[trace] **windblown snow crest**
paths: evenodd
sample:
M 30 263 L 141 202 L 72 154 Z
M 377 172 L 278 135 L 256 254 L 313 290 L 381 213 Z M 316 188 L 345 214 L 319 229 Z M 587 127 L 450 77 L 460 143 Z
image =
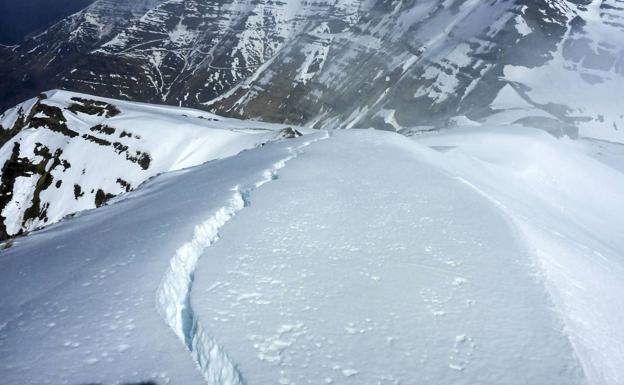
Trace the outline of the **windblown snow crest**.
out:
M 308 146 L 317 141 L 329 138 L 327 133 L 322 137 L 305 142 L 299 146 L 288 148 L 290 155 L 275 163 L 262 174 L 262 179 L 248 186 L 242 187 L 238 185 L 232 188 L 233 194 L 228 205 L 221 208 L 209 218 L 195 227 L 193 238 L 178 249 L 173 257 L 157 291 L 156 297 L 157 309 L 166 322 L 191 353 L 206 382 L 210 385 L 244 385 L 245 381 L 235 364 L 213 337 L 209 335 L 197 318 L 192 307 L 190 296 L 194 278 L 194 271 L 203 252 L 219 239 L 219 230 L 240 211 L 249 205 L 249 195 L 257 188 L 277 178 L 277 171 L 286 166 L 287 162 L 297 157 L 301 149 Z

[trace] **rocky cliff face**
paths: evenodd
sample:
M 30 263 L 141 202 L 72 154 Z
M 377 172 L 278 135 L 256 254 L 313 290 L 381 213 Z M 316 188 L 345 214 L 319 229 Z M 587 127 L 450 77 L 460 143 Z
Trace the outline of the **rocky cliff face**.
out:
M 197 107 L 232 116 L 313 126 L 372 127 L 384 129 L 412 131 L 448 126 L 458 119 L 539 126 L 559 134 L 580 134 L 623 141 L 624 114 L 617 98 L 624 84 L 624 5 L 618 0 L 373 0 L 296 1 L 244 0 L 155 0 L 134 3 L 126 0 L 100 0 L 79 14 L 73 16 L 17 48 L 7 49 L 0 65 L 8 75 L 2 82 L 4 103 L 13 103 L 25 93 L 56 86 L 119 98 Z M 25 84 L 27 91 L 14 93 L 17 84 Z
M 282 49 L 274 60 L 225 96 L 209 103 L 217 110 L 242 116 L 281 118 L 304 124 L 320 126 L 374 127 L 399 130 L 416 126 L 444 126 L 452 124 L 455 116 L 468 116 L 471 120 L 539 126 L 556 133 L 574 134 L 580 129 L 584 134 L 617 140 L 624 139 L 618 131 L 624 124 L 619 98 L 624 79 L 624 34 L 620 20 L 624 13 L 615 1 L 611 6 L 608 1 L 582 2 L 518 0 L 493 2 L 471 1 L 377 2 L 358 19 L 355 28 L 336 29 L 324 24 L 299 36 Z

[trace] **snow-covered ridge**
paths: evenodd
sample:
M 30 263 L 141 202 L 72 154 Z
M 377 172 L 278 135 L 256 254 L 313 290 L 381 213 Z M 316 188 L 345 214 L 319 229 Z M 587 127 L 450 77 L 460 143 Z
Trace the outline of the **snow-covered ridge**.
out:
M 191 303 L 191 292 L 194 279 L 194 272 L 198 262 L 205 249 L 210 246 L 219 239 L 219 230 L 240 211 L 250 204 L 249 197 L 254 190 L 271 181 L 278 178 L 277 173 L 289 161 L 297 156 L 300 150 L 316 141 L 325 139 L 329 136 L 324 136 L 304 143 L 295 148 L 289 148 L 290 156 L 284 158 L 262 173 L 263 179 L 250 186 L 236 186 L 232 188 L 233 194 L 228 205 L 218 210 L 215 214 L 195 228 L 193 239 L 179 248 L 170 263 L 170 267 L 165 274 L 156 295 L 157 308 L 169 326 L 190 351 L 204 378 L 209 385 L 244 385 L 245 381 L 235 365 L 213 337 L 208 334 L 197 317 Z
M 553 138 L 540 130 L 474 126 L 414 139 L 372 130 L 343 130 L 302 150 L 305 155 L 292 159 L 294 149 L 323 134 L 273 143 L 186 170 L 160 175 L 124 199 L 15 240 L 11 247 L 0 252 L 0 371 L 6 383 L 93 383 L 224 384 L 305 383 L 320 380 L 332 384 L 375 383 L 408 383 L 417 377 L 439 384 L 538 384 L 620 385 L 624 376 L 620 341 L 624 340 L 620 293 L 624 290 L 622 275 L 622 211 L 618 202 L 624 188 L 621 147 L 613 147 L 621 155 L 604 160 L 605 144 L 595 151 L 598 161 L 585 154 L 584 142 Z M 590 192 L 597 185 L 603 190 L 599 199 Z
M 288 149 L 323 135 L 319 134 L 274 142 L 228 157 L 187 169 L 157 176 L 123 199 L 96 210 L 91 210 L 13 241 L 11 247 L 0 251 L 1 276 L 0 283 L 0 325 L 4 325 L 0 335 L 0 356 L 3 384 L 37 383 L 110 384 L 142 383 L 151 381 L 158 384 L 200 384 L 205 381 L 187 349 L 157 311 L 155 297 L 162 279 L 178 249 L 194 237 L 195 228 L 224 207 L 231 206 L 232 186 L 252 186 L 266 179 L 267 172 L 292 155 Z M 37 359 L 30 355 L 33 346 L 51 353 Z M 42 325 L 41 310 L 52 316 Z M 28 268 L 31 263 L 46 266 L 41 269 Z M 14 274 L 15 270 L 29 272 L 24 275 Z M 101 299 L 97 293 L 108 293 Z M 59 297 L 49 302 L 50 295 Z M 17 284 L 21 290 L 12 290 Z
M 14 236 L 57 221 L 72 213 L 101 206 L 113 197 L 132 190 L 148 179 L 161 173 L 190 167 L 215 159 L 229 156 L 272 140 L 299 134 L 296 130 L 281 126 L 223 118 L 205 112 L 187 109 L 125 102 L 63 91 L 50 91 L 8 110 L 0 118 L 0 130 L 3 138 L 0 159 L 2 166 L 0 237 Z
M 512 127 L 499 126 L 495 127 L 464 127 L 434 135 L 427 135 L 415 138 L 418 142 L 428 145 L 441 153 L 431 158 L 440 166 L 488 199 L 510 218 L 521 233 L 547 283 L 558 309 L 562 313 L 572 342 L 592 384 L 621 384 L 624 380 L 624 327 L 624 313 L 619 311 L 621 300 L 618 294 L 624 290 L 624 262 L 622 258 L 624 247 L 624 210 L 621 201 L 624 188 L 623 160 L 621 156 L 624 145 L 597 141 L 557 139 L 541 131 L 530 129 L 520 131 Z

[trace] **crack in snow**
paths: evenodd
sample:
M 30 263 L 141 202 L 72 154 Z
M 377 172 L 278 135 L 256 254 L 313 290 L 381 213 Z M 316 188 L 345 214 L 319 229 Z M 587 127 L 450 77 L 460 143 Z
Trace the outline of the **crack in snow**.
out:
M 245 380 L 236 365 L 212 336 L 208 334 L 195 315 L 190 298 L 194 277 L 194 272 L 202 253 L 219 239 L 219 230 L 240 211 L 249 206 L 251 192 L 265 184 L 278 178 L 277 171 L 286 166 L 287 162 L 297 157 L 301 149 L 321 140 L 327 139 L 331 136 L 327 133 L 322 137 L 307 141 L 296 147 L 289 147 L 290 156 L 280 160 L 263 173 L 263 178 L 250 187 L 243 189 L 238 185 L 231 189 L 234 193 L 227 206 L 222 207 L 208 219 L 195 227 L 193 238 L 178 249 L 173 257 L 156 293 L 156 304 L 159 312 L 166 322 L 190 352 L 207 384 L 212 385 L 245 385 Z

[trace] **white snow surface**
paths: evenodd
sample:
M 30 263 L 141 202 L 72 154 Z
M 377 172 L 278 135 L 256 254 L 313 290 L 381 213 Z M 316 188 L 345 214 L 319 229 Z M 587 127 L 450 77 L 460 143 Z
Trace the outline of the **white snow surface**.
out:
M 558 140 L 539 130 L 502 127 L 476 129 L 472 126 L 472 131 L 458 129 L 436 136 L 425 136 L 418 138 L 419 142 L 432 146 L 441 152 L 440 164 L 450 173 L 498 206 L 513 222 L 520 231 L 544 277 L 558 310 L 564 317 L 567 331 L 588 377 L 596 384 L 624 384 L 624 314 L 621 310 L 623 302 L 619 295 L 624 289 L 624 237 L 624 206 L 621 201 L 624 193 L 623 145 L 595 140 L 575 141 L 563 138 Z
M 442 384 L 621 384 L 624 378 L 624 324 L 621 309 L 624 214 L 618 200 L 624 191 L 620 148 L 602 143 L 556 139 L 538 130 L 481 126 L 407 139 L 397 134 L 374 131 L 321 132 L 267 145 L 224 159 L 156 177 L 123 199 L 21 238 L 0 253 L 0 376 L 2 384 L 116 384 L 151 380 L 158 384 L 391 384 L 420 382 Z
M 47 205 L 47 222 L 38 219 L 25 223 L 21 221 L 23 214 L 33 203 L 28 200 L 17 201 L 26 194 L 32 194 L 39 179 L 34 176 L 26 187 L 23 182 L 15 185 L 11 204 L 1 213 L 7 220 L 8 235 L 15 235 L 21 230 L 28 231 L 56 222 L 68 215 L 83 210 L 95 208 L 95 198 L 97 189 L 115 195 L 123 194 L 127 189 L 119 183 L 120 178 L 134 189 L 148 179 L 161 173 L 183 169 L 216 159 L 227 157 L 277 138 L 279 130 L 287 126 L 225 118 L 201 111 L 189 109 L 128 102 L 63 91 L 50 91 L 41 103 L 60 108 L 67 120 L 67 127 L 81 135 L 73 139 L 46 128 L 27 127 L 0 149 L 0 164 L 4 164 L 11 156 L 15 142 L 20 145 L 20 156 L 36 161 L 33 150 L 39 142 L 49 148 L 51 153 L 62 151 L 61 158 L 70 164 L 69 168 L 59 167 L 49 170 L 55 183 L 61 181 L 60 187 L 52 186 L 42 191 L 40 198 L 42 207 Z M 71 112 L 69 108 L 76 101 L 72 98 L 80 98 L 108 103 L 117 107 L 121 113 L 109 118 L 102 116 Z M 21 108 L 27 116 L 37 99 L 33 99 L 3 114 L 0 118 L 0 125 L 9 129 L 17 118 L 17 111 Z M 127 154 L 132 155 L 136 152 L 148 154 L 151 160 L 146 170 L 135 162 L 128 161 Z M 127 146 L 127 151 L 118 151 L 115 147 L 84 139 L 84 134 L 109 142 Z M 114 133 L 108 135 L 91 129 L 99 125 L 112 128 Z M 76 197 L 74 192 L 75 185 L 80 186 L 83 196 Z
M 13 246 L 0 254 L 0 376 L 2 384 L 80 384 L 93 383 L 112 384 L 152 380 L 159 384 L 202 384 L 204 380 L 193 359 L 170 326 L 167 309 L 178 305 L 175 292 L 163 301 L 160 294 L 172 269 L 177 269 L 176 256 L 185 255 L 186 245 L 201 243 L 202 229 L 219 220 L 221 212 L 240 196 L 240 191 L 256 188 L 257 184 L 265 182 L 273 169 L 292 156 L 293 149 L 311 140 L 324 138 L 324 134 L 315 134 L 312 138 L 296 139 L 245 152 L 235 157 L 160 176 L 116 203 L 97 210 L 93 210 L 15 241 Z M 209 354 L 219 354 L 216 345 Z
M 465 185 L 430 164 L 428 150 L 401 136 L 352 131 L 311 147 L 279 173 L 279 179 L 249 196 L 249 206 L 221 231 L 221 240 L 204 252 L 198 268 L 191 298 L 198 320 L 216 336 L 249 384 L 377 384 L 411 383 L 416 377 L 424 383 L 455 384 L 585 383 L 561 323 L 534 268 L 528 252 L 509 223 L 492 204 Z

